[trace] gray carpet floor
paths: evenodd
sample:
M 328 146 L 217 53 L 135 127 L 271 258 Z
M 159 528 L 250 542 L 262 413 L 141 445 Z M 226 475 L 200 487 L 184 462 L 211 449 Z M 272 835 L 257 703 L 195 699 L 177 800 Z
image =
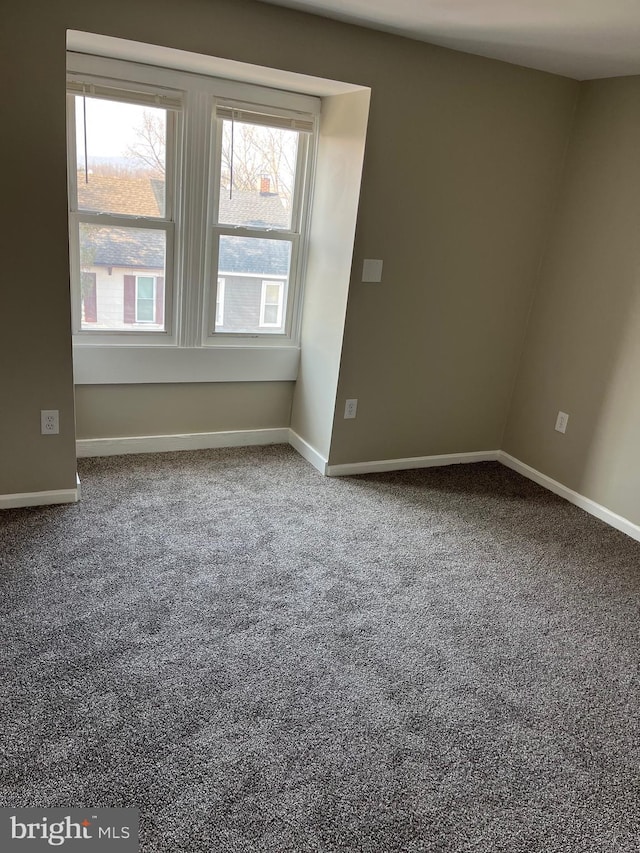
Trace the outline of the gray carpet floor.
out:
M 0 515 L 1 743 L 0 806 L 138 806 L 143 853 L 380 851 L 614 853 L 640 850 L 640 748 L 639 703 L 640 545 L 496 463 L 335 479 L 323 478 L 287 446 L 80 460 L 83 501 L 73 506 L 7 511 Z

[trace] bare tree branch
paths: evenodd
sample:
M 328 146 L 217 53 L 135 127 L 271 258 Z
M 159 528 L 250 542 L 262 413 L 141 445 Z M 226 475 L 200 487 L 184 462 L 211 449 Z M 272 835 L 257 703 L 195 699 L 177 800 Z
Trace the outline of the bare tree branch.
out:
M 145 110 L 143 114 L 142 124 L 135 131 L 140 140 L 126 149 L 126 156 L 144 163 L 154 174 L 164 176 L 166 169 L 166 125 L 163 115 Z
M 261 178 L 269 178 L 270 191 L 279 195 L 286 209 L 290 208 L 295 175 L 297 151 L 297 134 L 291 131 L 236 122 L 232 125 L 232 121 L 224 120 L 223 127 L 221 158 L 221 188 L 228 191 L 233 174 L 233 188 L 238 190 L 259 191 Z M 142 123 L 136 130 L 138 141 L 126 149 L 126 156 L 143 164 L 155 175 L 164 176 L 166 169 L 166 126 L 162 115 L 145 110 Z
M 221 163 L 221 187 L 228 190 L 232 171 L 233 171 L 233 189 L 255 191 L 259 189 L 261 176 L 268 177 L 270 184 L 270 191 L 279 195 L 287 209 L 290 207 L 295 173 L 297 150 L 297 136 L 295 132 L 235 122 L 233 129 L 233 147 L 232 142 L 231 121 L 225 121 L 223 128 Z

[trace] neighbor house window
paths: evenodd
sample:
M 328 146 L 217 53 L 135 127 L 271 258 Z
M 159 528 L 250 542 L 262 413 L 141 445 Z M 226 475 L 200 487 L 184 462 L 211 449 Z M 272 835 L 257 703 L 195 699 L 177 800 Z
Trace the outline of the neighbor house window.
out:
M 119 61 L 72 55 L 69 62 L 69 215 L 75 344 L 178 346 L 183 349 L 298 344 L 310 171 L 319 103 L 318 99 L 156 68 L 150 69 Z
M 282 324 L 283 304 L 284 282 L 280 281 L 268 281 L 262 280 L 262 287 L 260 317 L 260 327 L 280 328 Z
M 135 319 L 137 323 L 153 323 L 155 320 L 155 303 L 156 281 L 154 277 L 150 276 L 136 276 L 136 283 L 135 306 Z

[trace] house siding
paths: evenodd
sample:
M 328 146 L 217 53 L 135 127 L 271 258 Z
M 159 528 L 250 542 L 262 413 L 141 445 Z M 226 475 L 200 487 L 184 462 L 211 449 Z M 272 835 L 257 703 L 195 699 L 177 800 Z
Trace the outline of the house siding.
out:
M 109 268 L 95 266 L 83 274 L 95 276 L 95 319 L 92 323 L 92 329 L 128 329 L 135 328 L 154 329 L 164 327 L 164 277 L 157 277 L 158 269 L 148 268 L 113 267 Z M 156 323 L 135 324 L 135 276 L 156 276 Z M 87 305 L 83 303 L 84 322 L 87 322 Z

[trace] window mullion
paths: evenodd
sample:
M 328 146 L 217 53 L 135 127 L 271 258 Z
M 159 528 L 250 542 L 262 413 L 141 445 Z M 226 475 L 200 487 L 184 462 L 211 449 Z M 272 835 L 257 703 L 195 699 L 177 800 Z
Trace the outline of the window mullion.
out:
M 211 131 L 211 99 L 206 91 L 197 89 L 186 93 L 184 145 L 184 163 L 182 189 L 183 226 L 182 265 L 181 321 L 179 329 L 178 342 L 181 347 L 192 347 L 200 345 L 201 320 L 204 302 L 205 256 L 207 241 L 206 231 L 209 179 L 209 154 Z
M 206 225 L 206 232 L 207 240 L 205 262 L 204 291 L 203 295 L 204 301 L 200 327 L 200 344 L 205 346 L 211 330 L 215 329 L 216 321 L 218 294 L 218 269 L 219 235 L 218 216 L 220 193 L 220 177 L 222 154 L 222 137 L 223 125 L 222 121 L 215 118 L 216 100 L 210 104 L 211 112 L 209 124 L 211 134 L 209 144 L 208 160 L 210 171 L 210 180 L 208 196 L 208 213 Z

